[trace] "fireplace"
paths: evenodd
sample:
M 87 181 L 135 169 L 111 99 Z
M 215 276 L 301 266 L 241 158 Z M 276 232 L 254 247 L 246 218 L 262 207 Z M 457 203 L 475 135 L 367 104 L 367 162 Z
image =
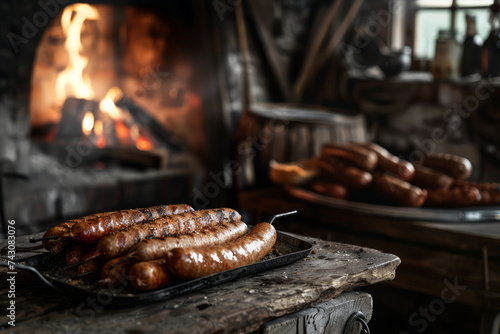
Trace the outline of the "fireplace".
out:
M 223 119 L 217 88 L 212 84 L 217 81 L 213 65 L 212 24 L 205 14 L 208 6 L 202 2 L 150 1 L 87 1 L 83 3 L 58 0 L 25 0 L 0 2 L 0 28 L 3 38 L 0 48 L 0 122 L 3 131 L 0 135 L 0 156 L 3 196 L 3 221 L 15 219 L 19 233 L 37 232 L 58 221 L 94 212 L 177 202 L 190 202 L 193 190 L 202 186 L 206 170 L 217 170 L 220 154 L 210 138 L 210 129 L 219 129 Z

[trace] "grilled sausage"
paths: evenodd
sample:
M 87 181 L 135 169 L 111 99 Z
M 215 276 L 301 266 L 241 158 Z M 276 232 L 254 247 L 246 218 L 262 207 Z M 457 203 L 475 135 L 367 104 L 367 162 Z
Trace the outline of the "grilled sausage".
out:
M 70 239 L 62 240 L 61 238 L 55 239 L 43 240 L 42 244 L 43 244 L 44 248 L 51 252 L 52 254 L 56 254 L 62 251 L 68 247 L 71 243 Z M 68 233 L 75 224 L 76 223 L 70 222 L 64 222 L 51 228 L 44 233 L 43 238 L 53 237 L 58 236 L 60 237 L 66 233 Z
M 179 234 L 191 233 L 200 230 L 205 227 L 217 225 L 225 221 L 233 222 L 241 220 L 239 213 L 231 209 L 207 209 L 164 217 L 148 222 L 132 226 L 128 230 L 116 232 L 101 239 L 97 246 L 97 250 L 100 257 L 106 260 L 126 254 L 133 245 L 142 240 L 169 236 Z
M 99 258 L 95 258 L 94 254 L 96 250 L 92 250 L 83 257 L 82 261 L 87 261 L 78 266 L 77 273 L 79 275 L 81 275 L 85 273 L 89 273 L 89 275 L 84 276 L 88 279 L 91 279 L 97 277 L 98 277 L 99 271 L 101 267 L 101 261 Z
M 89 245 L 87 245 L 77 244 L 68 249 L 66 253 L 66 263 L 69 265 L 77 263 L 83 260 L 84 257 L 91 251 L 93 247 Z
M 443 172 L 455 178 L 460 179 L 466 179 L 471 175 L 472 171 L 472 164 L 468 159 L 454 155 L 443 153 L 430 153 L 425 156 L 422 164 L 427 167 Z
M 264 257 L 272 248 L 276 241 L 277 235 L 275 228 L 271 225 L 267 223 L 259 223 L 245 236 L 231 242 L 222 245 L 197 248 L 185 247 L 187 248 L 176 248 L 171 250 L 168 255 L 167 266 L 170 272 L 177 277 L 188 280 L 206 276 L 212 274 L 250 264 L 258 261 Z
M 166 259 L 151 260 L 153 261 L 139 262 L 134 264 L 130 270 L 130 280 L 135 289 L 146 291 L 169 286 L 171 283 L 171 277 L 166 267 Z
M 127 256 L 136 261 L 147 261 L 155 259 L 167 257 L 169 251 L 174 248 L 183 247 L 197 247 L 217 245 L 239 238 L 247 232 L 247 227 L 245 223 L 240 220 L 235 222 L 227 221 L 217 225 L 205 228 L 201 230 L 190 233 L 161 238 L 145 240 L 135 244 L 129 251 Z
M 414 166 L 410 162 L 401 159 L 393 155 L 384 148 L 374 143 L 367 143 L 359 145 L 370 150 L 376 153 L 378 158 L 378 166 L 382 171 L 386 171 L 391 173 L 405 181 L 409 181 L 413 178 L 415 171 Z
M 351 188 L 359 190 L 366 188 L 372 182 L 372 175 L 368 172 L 359 169 L 337 158 L 329 156 L 321 156 L 317 161 L 317 167 L 325 173 L 330 178 Z
M 377 173 L 373 173 L 373 180 L 372 184 L 374 189 L 385 197 L 394 202 L 404 206 L 418 207 L 422 206 L 427 196 L 427 191 L 411 185 L 407 182 L 393 176 L 387 174 Z
M 193 208 L 184 204 L 178 205 L 162 205 L 149 208 L 117 211 L 111 214 L 79 222 L 74 225 L 69 233 L 63 234 L 62 238 L 72 238 L 80 243 L 91 244 L 98 242 L 101 238 L 110 233 L 115 231 L 124 229 L 141 222 L 152 220 L 171 215 L 193 211 Z
M 445 188 L 449 188 L 453 183 L 453 179 L 447 175 L 443 173 L 437 171 L 420 165 L 415 165 L 415 176 L 411 182 L 418 186 L 424 188 L 432 189 Z
M 477 188 L 473 187 L 455 187 L 450 189 L 446 189 L 428 190 L 428 196 L 425 202 L 426 206 L 443 207 L 461 207 L 474 205 L 478 205 L 481 200 L 481 196 L 480 192 Z
M 378 159 L 376 153 L 372 151 L 354 144 L 337 144 L 329 143 L 323 145 L 321 153 L 323 155 L 332 156 L 343 159 L 366 171 L 372 171 L 376 167 Z
M 125 256 L 122 257 L 114 258 L 105 263 L 102 269 L 101 274 L 101 280 L 99 283 L 104 286 L 112 287 L 116 287 L 126 285 L 129 274 L 130 268 L 134 265 L 135 261 Z
M 329 196 L 335 198 L 343 199 L 347 199 L 348 197 L 348 192 L 347 188 L 343 185 L 335 183 L 325 182 L 316 182 L 311 185 L 311 187 L 315 192 Z

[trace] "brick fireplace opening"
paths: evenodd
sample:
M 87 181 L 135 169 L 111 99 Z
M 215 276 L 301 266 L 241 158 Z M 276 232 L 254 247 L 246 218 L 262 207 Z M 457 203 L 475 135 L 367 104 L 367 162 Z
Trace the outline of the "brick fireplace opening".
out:
M 207 170 L 213 170 L 217 159 L 210 133 L 223 118 L 214 82 L 213 49 L 210 43 L 211 24 L 206 18 L 203 2 L 149 1 L 89 1 L 85 3 L 57 0 L 24 0 L 0 2 L 2 41 L 0 45 L 0 128 L 0 159 L 2 175 L 2 219 L 15 219 L 20 234 L 37 232 L 58 221 L 94 212 L 152 205 L 161 203 L 190 202 L 193 190 L 201 185 Z

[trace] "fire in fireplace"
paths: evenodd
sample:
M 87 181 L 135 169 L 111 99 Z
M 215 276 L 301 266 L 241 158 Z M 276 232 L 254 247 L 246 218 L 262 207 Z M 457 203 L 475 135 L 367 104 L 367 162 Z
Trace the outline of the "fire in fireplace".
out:
M 212 135 L 215 130 L 220 136 L 225 120 L 218 95 L 213 48 L 209 41 L 213 22 L 207 20 L 205 3 L 198 2 L 127 1 L 123 3 L 112 0 L 96 0 L 90 4 L 69 2 L 66 7 L 61 5 L 49 16 L 53 19 L 44 26 L 37 26 L 37 33 L 21 44 L 0 43 L 0 120 L 5 130 L 0 141 L 0 171 L 3 175 L 1 187 L 6 195 L 0 202 L 8 219 L 14 219 L 19 233 L 37 232 L 59 221 L 94 212 L 159 204 L 191 201 L 193 189 L 201 187 L 206 171 L 218 168 L 219 154 Z M 28 0 L 17 5 L 16 0 L 0 2 L 0 29 L 4 37 L 10 34 L 23 37 L 24 23 L 41 10 L 38 0 Z
M 44 32 L 36 54 L 31 83 L 30 109 L 33 132 L 37 138 L 58 143 L 64 143 L 87 139 L 99 148 L 108 147 L 134 147 L 140 150 L 167 148 L 174 143 L 165 143 L 144 124 L 139 123 L 129 109 L 117 106 L 126 95 L 128 104 L 136 105 L 135 111 L 147 113 L 151 121 L 159 123 L 163 128 L 160 132 L 172 132 L 171 137 L 179 137 L 193 152 L 202 153 L 204 144 L 203 113 L 200 95 L 191 88 L 199 78 L 193 77 L 193 67 L 184 53 L 186 45 L 172 37 L 175 24 L 153 9 L 105 5 L 78 4 L 68 5 Z

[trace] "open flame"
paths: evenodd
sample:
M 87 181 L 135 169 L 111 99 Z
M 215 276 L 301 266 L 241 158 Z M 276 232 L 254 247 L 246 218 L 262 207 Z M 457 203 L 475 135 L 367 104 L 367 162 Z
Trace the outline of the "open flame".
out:
M 68 62 L 66 66 L 58 75 L 55 83 L 56 103 L 62 106 L 67 98 L 75 98 L 92 100 L 96 98 L 90 79 L 84 73 L 89 61 L 87 56 L 83 55 L 82 34 L 86 20 L 99 20 L 99 12 L 93 7 L 86 4 L 74 4 L 65 8 L 61 17 L 61 25 L 65 38 L 65 49 L 68 55 Z M 123 97 L 123 93 L 121 89 L 115 86 L 108 90 L 104 98 L 100 101 L 98 110 L 86 111 L 81 124 L 82 133 L 93 140 L 94 144 L 100 148 L 110 145 L 118 144 L 124 146 L 135 145 L 138 149 L 147 150 L 154 148 L 154 141 L 147 131 L 134 122 L 133 118 L 128 112 L 117 107 L 115 103 Z
M 122 118 L 122 112 L 114 103 L 123 97 L 123 93 L 121 89 L 115 86 L 110 89 L 106 94 L 104 98 L 100 101 L 99 107 L 101 111 L 107 113 L 113 120 L 118 120 Z
M 89 135 L 92 133 L 92 129 L 94 128 L 94 116 L 92 112 L 88 111 L 87 111 L 84 116 L 82 123 L 82 130 L 84 134 L 88 136 Z
M 74 4 L 65 8 L 61 18 L 61 23 L 63 31 L 66 36 L 65 47 L 69 57 L 68 64 L 64 70 L 58 76 L 56 82 L 56 98 L 58 103 L 62 105 L 68 96 L 89 99 L 93 98 L 94 93 L 91 85 L 89 79 L 84 77 L 83 72 L 86 67 L 89 59 L 79 53 L 84 49 L 81 42 L 81 34 L 84 22 L 88 19 L 91 20 L 97 20 L 99 17 L 97 10 L 86 4 Z

